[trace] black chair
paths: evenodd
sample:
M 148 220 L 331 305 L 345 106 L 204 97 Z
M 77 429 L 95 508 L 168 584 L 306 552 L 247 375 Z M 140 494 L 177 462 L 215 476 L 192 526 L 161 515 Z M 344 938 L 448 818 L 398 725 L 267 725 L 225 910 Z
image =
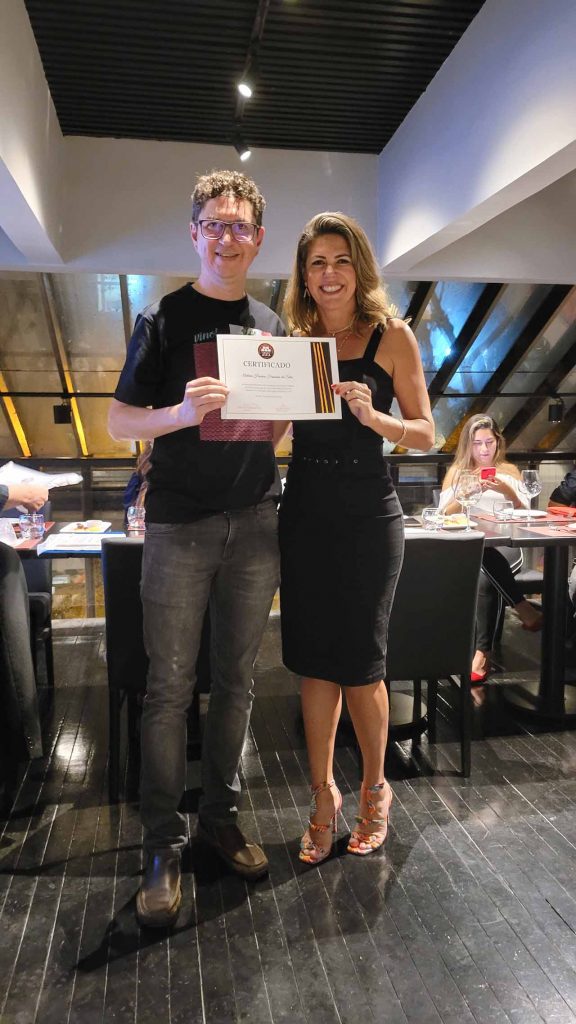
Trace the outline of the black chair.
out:
M 471 767 L 471 744 L 472 706 L 470 686 L 470 673 L 473 654 L 477 598 L 483 546 L 483 535 L 476 531 L 472 533 L 442 533 L 411 537 L 406 545 L 404 560 L 390 617 L 387 659 L 387 681 L 411 680 L 414 686 L 413 721 L 421 717 L 420 702 L 421 681 L 426 680 L 428 684 L 428 715 L 429 739 L 435 740 L 435 702 L 438 679 L 446 679 L 459 687 L 459 715 L 462 775 L 469 776 Z
M 30 639 L 36 682 L 39 680 L 38 668 L 40 651 L 44 656 L 47 682 L 50 687 L 54 686 L 53 636 L 52 629 L 52 560 L 31 557 L 21 559 L 28 589 L 30 624 Z M 41 510 L 46 520 L 51 518 L 51 502 L 47 501 Z M 0 512 L 2 518 L 13 518 L 17 514 L 12 508 Z
M 106 624 L 106 647 L 109 693 L 109 794 L 112 804 L 119 800 L 120 779 L 121 715 L 123 704 L 127 706 L 128 738 L 133 750 L 136 745 L 139 709 L 145 692 L 148 662 L 143 639 L 143 614 L 140 594 L 143 542 L 142 538 L 105 537 L 102 542 L 102 570 Z M 197 666 L 197 679 L 194 697 L 189 716 L 189 735 L 191 726 L 197 730 L 199 715 L 199 692 L 208 692 L 210 687 L 209 636 L 209 622 L 206 616 Z

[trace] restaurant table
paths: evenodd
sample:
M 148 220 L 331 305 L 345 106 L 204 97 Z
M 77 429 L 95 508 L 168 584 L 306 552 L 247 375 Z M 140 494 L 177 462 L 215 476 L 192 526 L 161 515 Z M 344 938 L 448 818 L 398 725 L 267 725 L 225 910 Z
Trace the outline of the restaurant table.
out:
M 543 590 L 543 627 L 541 637 L 541 665 L 540 678 L 534 683 L 527 682 L 504 688 L 504 697 L 508 702 L 543 721 L 571 724 L 576 720 L 576 689 L 571 685 L 566 685 L 565 658 L 566 627 L 568 604 L 568 566 L 570 545 L 576 545 L 576 532 L 565 529 L 551 531 L 549 521 L 536 520 L 529 527 L 511 523 L 501 524 L 477 517 L 476 524 L 485 533 L 485 544 L 489 546 L 507 546 L 519 548 L 544 547 Z

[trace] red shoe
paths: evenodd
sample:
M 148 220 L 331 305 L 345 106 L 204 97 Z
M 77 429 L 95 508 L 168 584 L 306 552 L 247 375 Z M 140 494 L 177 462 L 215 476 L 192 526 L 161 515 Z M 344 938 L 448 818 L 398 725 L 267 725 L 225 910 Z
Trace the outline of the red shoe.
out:
M 478 672 L 471 671 L 470 678 L 472 684 L 477 684 L 485 682 L 488 676 L 488 670 L 481 673 L 476 673 Z

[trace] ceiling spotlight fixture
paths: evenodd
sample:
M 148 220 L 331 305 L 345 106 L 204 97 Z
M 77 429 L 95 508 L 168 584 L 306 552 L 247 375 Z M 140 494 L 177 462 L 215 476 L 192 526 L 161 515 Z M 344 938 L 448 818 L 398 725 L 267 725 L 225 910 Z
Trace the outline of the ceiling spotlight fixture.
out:
M 238 91 L 243 98 L 248 99 L 252 98 L 256 87 L 256 82 L 258 74 L 257 67 L 256 56 L 252 52 L 247 58 L 244 70 L 240 80 L 237 84 Z
M 246 73 L 240 81 L 237 86 L 239 92 L 243 97 L 248 99 L 252 97 L 254 89 L 253 83 L 251 77 L 250 79 Z
M 564 415 L 564 401 L 560 398 L 556 398 L 548 405 L 548 421 L 554 423 L 562 422 Z
M 250 158 L 251 154 L 251 149 L 245 143 L 242 139 L 237 139 L 234 144 L 234 147 L 241 161 L 244 162 Z

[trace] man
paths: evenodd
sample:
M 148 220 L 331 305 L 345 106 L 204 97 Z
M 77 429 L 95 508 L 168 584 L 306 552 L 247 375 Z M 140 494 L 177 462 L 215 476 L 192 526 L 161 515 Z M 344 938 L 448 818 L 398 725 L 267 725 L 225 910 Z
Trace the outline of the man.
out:
M 147 526 L 143 562 L 142 589 L 145 643 L 151 661 L 142 723 L 141 815 L 144 827 L 147 865 L 136 905 L 141 924 L 163 927 L 175 921 L 180 905 L 180 854 L 187 841 L 185 819 L 178 811 L 186 779 L 186 715 L 192 696 L 204 612 L 210 607 L 212 685 L 202 753 L 202 792 L 197 833 L 236 873 L 255 879 L 268 871 L 264 851 L 244 837 L 237 824 L 239 789 L 238 768 L 249 720 L 252 698 L 252 669 L 278 580 L 277 525 L 276 507 L 279 491 L 270 423 L 225 421 L 219 416 L 228 390 L 218 378 L 215 334 L 255 330 L 276 335 L 285 333 L 276 314 L 246 294 L 246 275 L 263 241 L 262 214 L 265 202 L 255 183 L 238 172 L 218 171 L 200 178 L 192 195 L 191 239 L 202 263 L 198 280 L 166 296 L 139 315 L 108 420 L 114 438 L 154 440 L 146 501 Z
M 13 795 L 9 790 L 16 778 L 18 762 L 24 757 L 34 758 L 42 756 L 42 745 L 35 678 L 30 644 L 28 590 L 19 555 L 8 544 L 0 543 L 0 697 L 2 708 L 0 735 L 0 783 L 4 784 L 3 802 L 8 809 Z M 48 490 L 44 485 L 30 484 L 0 485 L 0 509 L 22 506 L 31 512 L 39 510 L 48 499 Z

